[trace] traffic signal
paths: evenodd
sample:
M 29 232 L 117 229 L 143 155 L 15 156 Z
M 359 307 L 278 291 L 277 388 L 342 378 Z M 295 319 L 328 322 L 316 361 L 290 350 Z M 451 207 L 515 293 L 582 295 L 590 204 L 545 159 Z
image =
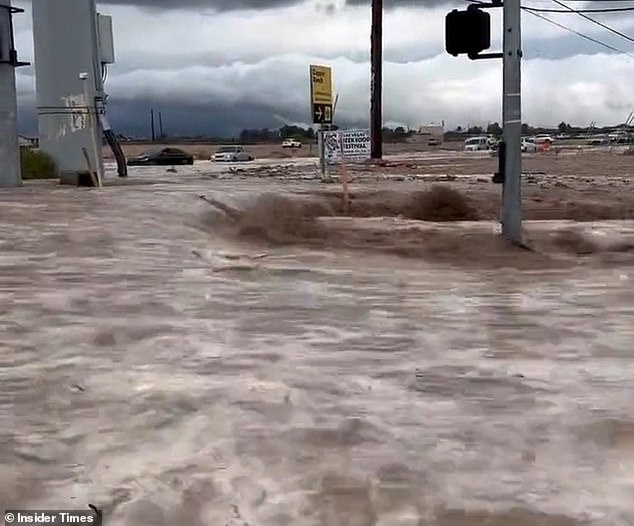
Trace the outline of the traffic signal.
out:
M 447 52 L 453 56 L 457 56 L 461 54 L 466 54 L 472 59 L 479 53 L 490 47 L 490 15 L 480 9 L 475 5 L 470 5 L 467 10 L 463 11 L 454 10 L 446 15 L 445 24 L 445 47 Z

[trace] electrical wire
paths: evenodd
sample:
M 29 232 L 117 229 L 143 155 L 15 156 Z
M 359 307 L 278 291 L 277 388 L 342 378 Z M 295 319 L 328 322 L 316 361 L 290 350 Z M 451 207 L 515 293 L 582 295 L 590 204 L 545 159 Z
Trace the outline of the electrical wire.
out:
M 592 37 L 579 32 L 555 21 L 538 13 L 523 8 L 523 10 L 532 15 L 560 28 L 572 33 L 580 37 L 597 44 L 602 46 L 606 48 L 619 53 L 624 53 L 621 50 Z
M 573 29 L 541 14 L 528 6 L 521 6 L 522 10 L 544 21 L 580 37 L 617 53 L 626 55 L 631 58 L 634 58 L 633 54 L 622 50 L 604 42 Z M 482 0 L 464 0 L 465 2 L 475 4 L 482 4 L 487 5 L 487 3 Z M 559 2 L 559 0 L 551 0 L 554 2 L 558 3 L 571 10 L 572 11 L 561 11 L 564 12 L 574 12 L 577 11 Z M 617 1 L 626 1 L 624 0 L 578 0 L 581 1 L 598 1 L 602 2 Z M 608 25 L 606 28 L 612 29 Z M 567 0 L 570 1 L 578 1 L 576 0 Z
M 631 37 L 613 28 L 586 15 L 580 11 L 573 8 L 565 4 L 559 0 L 551 0 L 556 4 L 566 9 L 570 12 L 576 14 L 600 27 L 609 31 L 631 42 L 634 42 L 634 38 Z
M 574 12 L 579 14 L 584 13 L 610 13 L 623 12 L 634 11 L 634 6 L 630 7 L 622 7 L 602 9 L 586 9 L 572 10 L 541 8 L 534 7 L 530 6 L 524 6 L 524 10 L 545 13 L 567 13 Z

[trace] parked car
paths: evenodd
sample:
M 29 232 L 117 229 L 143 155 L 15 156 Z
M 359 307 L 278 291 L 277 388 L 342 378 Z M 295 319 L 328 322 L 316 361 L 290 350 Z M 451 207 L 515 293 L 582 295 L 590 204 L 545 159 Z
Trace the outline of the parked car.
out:
M 243 146 L 226 146 L 220 148 L 216 153 L 212 155 L 211 160 L 215 162 L 233 162 L 250 161 L 254 160 L 254 156 L 245 151 Z
M 194 165 L 194 156 L 180 149 L 167 147 L 165 148 L 148 151 L 136 157 L 132 157 L 127 160 L 127 166 L 158 165 Z
M 534 137 L 534 143 L 537 145 L 545 143 L 553 144 L 553 140 L 552 137 L 546 134 L 539 134 Z
M 302 144 L 299 140 L 295 139 L 285 139 L 282 143 L 282 147 L 285 148 L 301 148 Z
M 492 149 L 492 142 L 490 138 L 485 136 L 479 137 L 472 137 L 465 140 L 464 147 L 464 151 L 487 151 Z
M 537 152 L 538 148 L 538 147 L 534 140 L 530 138 L 522 138 L 521 147 L 521 151 L 523 152 L 530 153 Z

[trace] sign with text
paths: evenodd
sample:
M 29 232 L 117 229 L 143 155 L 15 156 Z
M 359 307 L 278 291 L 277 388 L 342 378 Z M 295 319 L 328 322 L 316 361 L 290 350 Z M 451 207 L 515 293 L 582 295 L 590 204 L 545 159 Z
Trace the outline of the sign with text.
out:
M 332 106 L 328 105 L 320 104 L 312 104 L 313 116 L 313 124 L 332 124 Z
M 330 66 L 310 65 L 309 69 L 310 73 L 310 91 L 312 119 L 313 123 L 322 124 L 332 124 L 333 93 L 332 78 L 332 70 Z
M 356 130 L 328 131 L 323 134 L 325 156 L 326 162 L 330 164 L 344 162 L 364 161 L 370 158 L 371 151 L 370 134 L 369 130 L 365 129 L 358 129 Z

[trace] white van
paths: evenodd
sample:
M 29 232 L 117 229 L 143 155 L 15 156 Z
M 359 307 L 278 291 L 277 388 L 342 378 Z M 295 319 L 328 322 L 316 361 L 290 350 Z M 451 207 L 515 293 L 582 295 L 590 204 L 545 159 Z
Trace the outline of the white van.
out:
M 487 151 L 491 149 L 491 141 L 489 137 L 483 136 L 478 137 L 472 137 L 465 140 L 464 149 L 466 151 Z

